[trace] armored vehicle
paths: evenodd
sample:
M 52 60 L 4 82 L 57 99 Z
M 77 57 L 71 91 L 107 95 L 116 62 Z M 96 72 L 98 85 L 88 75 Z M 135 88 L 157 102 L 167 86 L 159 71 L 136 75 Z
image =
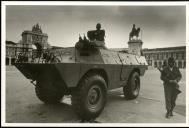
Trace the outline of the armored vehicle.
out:
M 71 95 L 71 102 L 73 109 L 79 117 L 86 120 L 93 119 L 99 116 L 105 106 L 107 99 L 107 91 L 113 89 L 123 87 L 124 96 L 128 99 L 132 99 L 136 98 L 139 94 L 140 86 L 140 76 L 143 76 L 147 67 L 147 63 L 144 56 L 140 56 L 131 54 L 121 51 L 114 51 L 106 48 L 104 41 L 100 41 L 96 40 L 93 36 L 93 31 L 88 31 L 88 39 L 85 37 L 79 37 L 79 41 L 76 43 L 75 47 L 61 48 L 52 48 L 50 49 L 33 51 L 32 58 L 27 59 L 23 56 L 19 56 L 17 62 L 14 64 L 21 73 L 35 85 L 35 91 L 38 98 L 43 102 L 47 104 L 53 104 L 61 102 L 62 98 L 66 95 Z

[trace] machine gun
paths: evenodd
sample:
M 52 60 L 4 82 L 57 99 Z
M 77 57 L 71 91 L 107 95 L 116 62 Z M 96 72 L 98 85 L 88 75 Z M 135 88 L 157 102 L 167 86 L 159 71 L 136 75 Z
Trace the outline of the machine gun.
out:
M 174 87 L 176 95 L 180 94 L 181 92 L 178 87 L 180 86 L 178 85 L 177 83 Z M 163 71 L 164 70 L 159 67 L 156 68 L 160 71 L 161 75 Z

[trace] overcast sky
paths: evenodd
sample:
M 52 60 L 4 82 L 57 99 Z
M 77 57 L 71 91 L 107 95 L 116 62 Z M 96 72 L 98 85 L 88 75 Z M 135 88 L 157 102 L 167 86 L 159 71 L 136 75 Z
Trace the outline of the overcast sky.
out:
M 73 46 L 78 40 L 79 33 L 80 35 L 86 34 L 88 30 L 92 30 L 95 29 L 97 23 L 101 23 L 103 29 L 105 29 L 106 35 L 105 41 L 108 48 L 119 48 L 128 47 L 127 43 L 129 39 L 129 32 L 131 31 L 133 22 L 137 27 L 141 27 L 142 31 L 143 48 L 171 47 L 178 46 L 184 46 L 186 42 L 185 40 L 186 36 L 186 10 L 185 6 L 22 6 L 12 6 L 8 5 L 10 6 L 6 6 L 6 39 L 14 42 L 18 42 L 21 38 L 21 33 L 25 30 L 31 30 L 33 25 L 37 23 L 42 27 L 43 32 L 48 34 L 48 41 L 51 45 L 56 46 L 63 46 L 61 47 Z

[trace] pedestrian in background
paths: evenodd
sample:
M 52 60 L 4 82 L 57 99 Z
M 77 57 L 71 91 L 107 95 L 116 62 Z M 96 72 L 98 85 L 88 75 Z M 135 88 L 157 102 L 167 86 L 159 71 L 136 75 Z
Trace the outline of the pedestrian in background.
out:
M 165 97 L 166 108 L 167 112 L 166 114 L 166 118 L 171 118 L 169 117 L 173 116 L 173 110 L 176 104 L 175 104 L 177 97 L 178 94 L 182 92 L 179 89 L 178 81 L 179 82 L 181 80 L 182 76 L 179 70 L 180 69 L 175 66 L 175 62 L 174 58 L 170 57 L 168 60 L 168 65 L 162 69 L 161 76 L 161 80 L 163 81 Z

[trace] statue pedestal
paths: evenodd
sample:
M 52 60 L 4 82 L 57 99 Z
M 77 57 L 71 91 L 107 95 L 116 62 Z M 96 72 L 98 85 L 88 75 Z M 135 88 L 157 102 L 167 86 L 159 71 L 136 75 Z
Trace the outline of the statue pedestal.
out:
M 141 56 L 142 44 L 143 44 L 142 40 L 130 40 L 128 43 L 128 53 L 137 55 Z

